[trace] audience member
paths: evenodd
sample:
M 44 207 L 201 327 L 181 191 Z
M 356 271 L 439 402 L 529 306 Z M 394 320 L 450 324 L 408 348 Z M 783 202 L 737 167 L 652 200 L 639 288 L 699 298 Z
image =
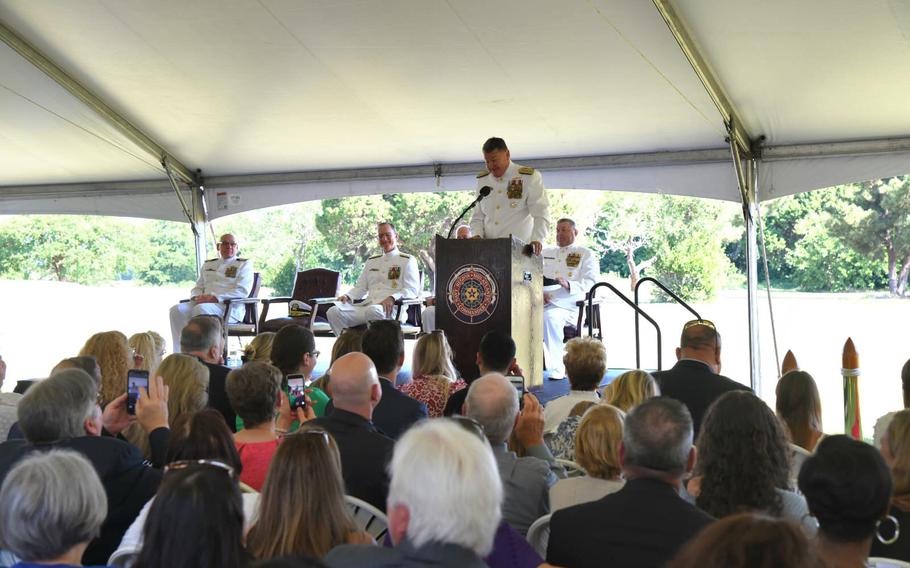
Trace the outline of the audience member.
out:
M 289 375 L 301 375 L 306 385 L 310 383 L 319 353 L 315 345 L 315 338 L 311 330 L 295 324 L 290 324 L 283 327 L 277 332 L 272 344 L 272 350 L 271 354 L 272 362 L 282 373 L 282 388 L 286 393 L 288 388 L 287 379 Z M 310 386 L 307 391 L 308 396 L 313 404 L 312 408 L 316 416 L 324 416 L 329 398 L 322 390 L 314 386 Z
M 807 531 L 814 532 L 815 521 L 808 517 L 808 509 L 802 496 L 789 490 L 789 454 L 785 434 L 780 423 L 768 406 L 751 392 L 733 391 L 723 395 L 708 409 L 697 444 L 698 459 L 695 476 L 688 485 L 689 492 L 696 497 L 696 505 L 718 519 L 739 512 L 759 512 L 804 523 Z
M 620 460 L 626 484 L 623 488 L 596 501 L 559 510 L 552 515 L 547 560 L 550 564 L 570 568 L 601 567 L 607 562 L 615 566 L 662 566 L 673 557 L 681 546 L 713 520 L 711 516 L 685 501 L 679 494 L 683 477 L 691 471 L 695 461 L 696 451 L 692 444 L 692 419 L 686 407 L 673 399 L 657 397 L 645 401 L 630 411 L 625 420 Z
M 574 505 L 599 499 L 622 488 L 625 482 L 620 478 L 621 470 L 619 453 L 622 442 L 624 413 L 616 407 L 605 405 L 595 405 L 584 414 L 576 434 L 575 447 L 576 461 L 585 472 L 585 476 L 562 479 L 551 488 L 549 493 L 551 510 L 554 511 Z
M 349 353 L 362 351 L 362 339 L 365 328 L 345 328 L 342 333 L 334 342 L 332 346 L 330 362 L 330 366 L 340 357 Z M 313 382 L 311 386 L 319 388 L 324 391 L 327 395 L 331 396 L 330 376 L 327 371 L 323 376 Z
M 327 416 L 311 421 L 308 425 L 326 430 L 333 436 L 339 450 L 346 493 L 370 503 L 380 509 L 385 510 L 388 491 L 388 479 L 385 468 L 392 454 L 394 441 L 377 431 L 372 421 L 373 411 L 383 395 L 375 367 L 368 357 L 361 353 L 350 353 L 339 358 L 330 369 L 333 388 L 333 407 Z
M 0 491 L 0 541 L 3 547 L 21 559 L 15 566 L 24 568 L 41 565 L 52 565 L 63 568 L 81 566 L 83 555 L 90 542 L 99 536 L 108 510 L 108 500 L 101 482 L 91 463 L 77 452 L 66 450 L 52 450 L 48 452 L 36 452 L 18 462 L 8 473 Z
M 127 386 L 127 370 L 132 367 L 132 362 L 126 336 L 118 331 L 109 331 L 95 334 L 88 339 L 79 353 L 80 356 L 93 356 L 96 360 L 101 371 L 101 380 L 99 389 L 100 403 L 103 408 L 112 401 L 125 393 Z
M 412 382 L 401 386 L 399 391 L 427 405 L 428 417 L 441 417 L 449 395 L 467 387 L 466 381 L 458 377 L 452 360 L 453 354 L 444 332 L 440 329 L 419 337 L 413 352 L 412 373 Z
M 287 398 L 281 390 L 282 372 L 268 363 L 258 362 L 251 362 L 229 372 L 226 386 L 228 397 L 234 410 L 244 423 L 244 428 L 233 435 L 243 468 L 239 475 L 239 480 L 259 492 L 262 488 L 271 462 L 281 440 L 280 435 L 288 433 L 292 420 L 292 412 Z
M 321 560 L 306 556 L 288 556 L 286 557 L 278 557 L 265 560 L 261 560 L 253 563 L 251 568 L 328 568 Z
M 476 363 L 479 369 L 479 376 L 495 373 L 506 375 L 512 374 L 513 370 L 517 369 L 516 360 L 516 345 L 510 336 L 500 331 L 494 330 L 485 334 L 482 338 L 476 356 Z M 444 416 L 450 416 L 463 414 L 463 406 L 469 389 L 463 389 L 450 395 L 444 410 Z M 475 379 L 468 379 L 468 385 Z M 521 371 L 516 374 L 521 375 Z
M 4 479 L 16 462 L 33 452 L 57 448 L 73 450 L 88 458 L 99 475 L 108 498 L 109 508 L 99 538 L 91 542 L 83 558 L 85 564 L 104 564 L 119 542 L 125 530 L 157 488 L 161 474 L 147 465 L 136 448 L 117 438 L 100 435 L 103 427 L 113 434 L 119 433 L 130 421 L 126 411 L 126 393 L 111 401 L 102 414 L 97 402 L 97 388 L 93 379 L 82 370 L 67 369 L 37 383 L 28 390 L 18 407 L 19 424 L 27 440 L 13 440 L 0 444 L 0 479 Z M 166 445 L 167 434 L 166 387 L 162 386 L 160 397 L 154 387 L 150 393 L 141 391 L 137 407 L 137 418 L 153 438 L 153 445 Z
M 910 410 L 903 410 L 895 414 L 882 440 L 881 454 L 891 471 L 893 483 L 893 492 L 888 516 L 876 529 L 876 538 L 872 543 L 870 556 L 892 558 L 910 562 L 910 535 L 907 530 L 910 525 Z
M 821 404 L 816 382 L 809 373 L 798 370 L 793 370 L 783 375 L 778 382 L 776 389 L 776 411 L 777 415 L 784 425 L 790 442 L 802 448 L 808 452 L 812 452 L 820 439 L 824 436 L 822 427 Z
M 95 381 L 96 387 L 100 388 L 101 380 L 101 370 L 94 356 L 80 356 L 62 359 L 51 371 L 51 375 L 55 374 L 60 371 L 67 369 L 81 369 L 90 375 Z
M 165 340 L 160 334 L 152 330 L 145 332 L 153 339 L 158 359 L 163 359 L 167 352 Z
M 256 558 L 265 559 L 274 557 L 303 555 L 321 558 L 337 545 L 348 543 L 375 544 L 370 535 L 357 529 L 344 501 L 344 485 L 338 448 L 331 436 L 322 430 L 306 427 L 286 437 L 274 457 L 262 493 L 257 519 L 247 536 L 247 549 Z
M 545 437 L 545 441 L 548 447 L 555 458 L 571 461 L 575 461 L 575 438 L 578 426 L 585 412 L 590 408 L 599 404 L 592 401 L 582 401 L 575 404 L 569 414 L 567 418 L 560 423 L 555 433 Z
M 223 364 L 224 339 L 222 322 L 218 317 L 203 315 L 192 317 L 180 333 L 180 349 L 182 353 L 196 357 L 209 369 L 208 406 L 216 409 L 222 414 L 229 429 L 236 432 L 236 416 L 227 397 L 225 386 L 227 376 L 231 369 Z
M 873 536 L 879 524 L 886 517 L 892 493 L 892 479 L 884 459 L 874 447 L 842 435 L 823 438 L 800 472 L 798 484 L 800 491 L 805 495 L 810 512 L 818 521 L 817 550 L 824 566 L 832 568 L 865 568 Z
M 326 558 L 326 563 L 334 568 L 363 567 L 424 567 L 479 568 L 487 566 L 482 560 L 492 549 L 496 530 L 501 518 L 500 508 L 503 492 L 495 462 L 486 444 L 474 435 L 448 420 L 429 420 L 421 423 L 407 431 L 396 445 L 390 469 L 392 479 L 388 502 L 389 532 L 395 548 L 380 548 L 364 545 L 346 545 L 333 549 Z M 427 491 L 426 480 L 434 480 L 434 490 Z
M 721 366 L 721 337 L 713 323 L 707 320 L 693 320 L 684 324 L 680 342 L 680 347 L 676 349 L 677 363 L 668 371 L 658 371 L 653 374 L 663 395 L 679 400 L 685 404 L 692 415 L 695 436 L 698 436 L 703 417 L 709 406 L 721 395 L 732 390 L 750 390 L 749 388 L 720 374 Z
M 150 508 L 143 532 L 143 543 L 134 568 L 207 568 L 216 566 L 220 568 L 243 568 L 251 561 L 243 546 L 243 531 L 244 515 L 240 490 L 234 469 L 225 463 L 214 460 L 189 460 L 169 463 L 159 490 Z
M 194 413 L 206 407 L 209 396 L 209 369 L 195 357 L 184 354 L 172 354 L 164 359 L 157 367 L 155 375 L 161 377 L 168 388 L 168 419 L 173 422 L 186 413 Z M 151 459 L 151 449 L 146 435 L 138 424 L 133 424 L 123 431 L 124 437 L 140 449 L 146 458 Z
M 553 400 L 547 404 L 544 410 L 545 425 L 544 429 L 545 433 L 555 433 L 560 423 L 568 417 L 569 413 L 576 403 L 582 401 L 590 401 L 597 402 L 601 399 L 596 391 L 607 369 L 607 357 L 606 350 L 602 342 L 592 337 L 578 337 L 570 340 L 565 344 L 565 355 L 563 359 L 566 374 L 570 384 L 570 392 L 566 395 Z
M 128 342 L 133 363 L 132 367 L 149 371 L 153 374 L 162 360 L 154 338 L 147 332 L 137 333 L 129 337 Z
M 18 404 L 23 395 L 15 393 L 0 392 L 0 440 L 5 440 L 9 433 L 11 427 L 17 420 L 17 410 Z M 7 366 L 5 361 L 0 356 L 0 388 L 1 390 L 5 379 Z
M 257 361 L 271 363 L 271 351 L 276 332 L 261 332 L 247 345 L 241 358 L 244 363 L 248 362 Z
M 742 513 L 725 518 L 707 527 L 685 546 L 670 564 L 668 568 L 820 568 L 808 538 L 796 523 L 754 513 Z
M 394 386 L 397 375 L 404 362 L 404 342 L 400 323 L 394 320 L 373 320 L 362 338 L 363 353 L 371 359 L 377 371 L 382 391 L 381 399 L 373 412 L 373 421 L 379 430 L 394 440 L 398 438 L 410 427 L 418 421 L 427 417 L 428 413 L 426 405 L 398 391 Z
M 875 422 L 873 433 L 873 439 L 874 445 L 878 448 L 882 449 L 882 438 L 887 430 L 890 422 L 899 411 L 893 411 L 882 416 Z M 901 372 L 901 380 L 903 403 L 903 409 L 910 408 L 910 360 L 907 360 L 902 367 Z
M 502 482 L 505 496 L 502 508 L 503 518 L 521 534 L 526 534 L 529 526 L 539 517 L 549 512 L 549 488 L 561 477 L 565 477 L 564 469 L 555 460 L 543 442 L 543 419 L 540 404 L 533 394 L 524 394 L 524 409 L 520 412 L 515 389 L 502 374 L 490 374 L 475 380 L 470 387 L 464 407 L 466 416 L 480 423 L 492 447 Z M 506 443 L 513 429 L 529 455 L 520 458 L 507 449 Z
M 647 399 L 662 395 L 655 379 L 650 373 L 642 370 L 633 370 L 622 373 L 604 388 L 602 402 L 616 407 L 624 412 L 628 412 L 635 406 Z
M 221 415 L 214 409 L 207 408 L 194 413 L 186 413 L 173 421 L 170 440 L 168 445 L 165 463 L 171 463 L 189 460 L 214 460 L 231 467 L 238 476 L 242 471 L 242 465 L 230 431 L 225 424 Z M 141 548 L 144 526 L 154 498 L 147 502 L 126 532 L 118 548 L 118 552 L 124 550 L 137 551 Z M 245 524 L 245 529 L 248 529 L 258 507 L 259 493 L 245 491 L 242 495 Z

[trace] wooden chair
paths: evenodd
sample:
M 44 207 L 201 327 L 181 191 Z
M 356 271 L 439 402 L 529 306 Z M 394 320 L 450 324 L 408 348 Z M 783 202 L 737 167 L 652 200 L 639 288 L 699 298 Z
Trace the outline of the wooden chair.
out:
M 337 295 L 340 282 L 340 272 L 319 268 L 302 271 L 297 273 L 293 291 L 291 297 L 278 297 L 262 299 L 262 311 L 259 321 L 259 331 L 276 331 L 288 324 L 297 324 L 308 328 L 316 335 L 331 335 L 331 329 L 326 319 L 326 313 L 332 302 Z M 293 299 L 304 303 L 309 312 L 309 316 L 303 317 L 282 317 L 269 320 L 268 316 L 270 305 L 281 303 L 287 305 Z
M 577 321 L 575 325 L 568 325 L 564 326 L 564 337 L 563 341 L 566 342 L 573 338 L 583 336 L 587 321 L 585 314 L 585 307 L 587 299 L 583 300 L 579 300 L 576 304 L 578 311 Z M 595 298 L 591 316 L 593 324 L 594 332 L 595 336 L 602 340 L 602 335 L 601 312 L 600 307 L 603 302 L 602 298 Z
M 261 276 L 259 272 L 254 272 L 253 277 L 253 284 L 248 297 L 240 299 L 229 299 L 224 301 L 225 307 L 222 319 L 225 332 L 227 338 L 234 337 L 254 337 L 259 333 L 258 318 L 259 300 L 258 296 L 261 284 Z M 242 304 L 245 308 L 245 312 L 243 318 L 238 322 L 230 322 L 229 317 L 232 305 Z M 225 350 L 227 350 L 227 342 L 225 342 Z

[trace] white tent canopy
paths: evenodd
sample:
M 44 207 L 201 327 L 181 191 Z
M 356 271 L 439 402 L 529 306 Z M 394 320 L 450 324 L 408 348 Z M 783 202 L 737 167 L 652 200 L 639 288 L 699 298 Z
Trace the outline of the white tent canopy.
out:
M 526 0 L 250 1 L 0 0 L 0 22 L 191 171 L 201 168 L 210 218 L 271 205 L 333 196 L 474 187 L 473 172 L 481 168 L 479 146 L 486 137 L 497 134 L 509 142 L 516 160 L 542 169 L 547 187 L 662 192 L 740 201 L 723 120 L 657 7 L 670 3 L 752 139 L 765 136 L 759 156 L 758 198 L 765 199 L 844 182 L 908 173 L 910 159 L 910 2 L 899 0 L 674 0 Z M 0 44 L 0 212 L 67 212 L 124 215 L 182 220 L 184 215 L 155 153 L 145 149 L 7 44 Z

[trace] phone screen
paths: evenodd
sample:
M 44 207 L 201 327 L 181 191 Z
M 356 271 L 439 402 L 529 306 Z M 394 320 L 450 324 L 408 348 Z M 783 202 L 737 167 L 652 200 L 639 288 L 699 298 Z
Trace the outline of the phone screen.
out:
M 523 409 L 523 394 L 526 392 L 524 382 L 524 376 L 511 376 L 507 376 L 511 384 L 515 387 L 518 400 L 519 404 L 519 410 Z
M 137 401 L 139 396 L 139 389 L 144 388 L 148 391 L 149 379 L 149 374 L 148 370 L 132 369 L 128 371 L 127 383 L 127 410 L 128 414 L 135 414 Z
M 303 375 L 288 375 L 288 398 L 292 410 L 298 408 L 306 408 L 305 389 L 305 384 Z

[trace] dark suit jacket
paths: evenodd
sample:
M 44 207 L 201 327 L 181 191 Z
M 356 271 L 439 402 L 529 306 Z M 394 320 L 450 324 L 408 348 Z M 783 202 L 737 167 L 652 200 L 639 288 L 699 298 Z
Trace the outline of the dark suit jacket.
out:
M 466 399 L 469 388 L 465 388 L 451 394 L 448 399 L 443 414 L 444 416 L 449 417 L 455 415 L 463 415 L 463 406 Z
M 708 365 L 699 361 L 688 359 L 678 361 L 671 369 L 653 373 L 654 377 L 658 382 L 662 395 L 681 401 L 687 406 L 692 416 L 695 436 L 697 437 L 703 417 L 709 406 L 724 393 L 735 390 L 751 390 L 750 388 L 724 376 L 715 374 Z
M 328 431 L 334 438 L 339 448 L 342 465 L 342 473 L 347 494 L 368 502 L 385 512 L 389 480 L 386 471 L 386 467 L 391 458 L 395 442 L 377 431 L 373 424 L 357 414 L 334 408 L 330 415 L 318 418 L 308 423 Z
M 380 381 L 382 392 L 382 397 L 373 414 L 373 422 L 377 428 L 394 440 L 398 439 L 408 428 L 418 421 L 429 417 L 426 405 L 398 391 L 390 381 L 380 376 Z
M 35 451 L 47 451 L 53 449 L 68 449 L 80 453 L 92 463 L 100 478 L 108 499 L 108 514 L 101 528 L 101 535 L 90 544 L 82 559 L 85 565 L 106 565 L 109 557 L 117 547 L 126 531 L 146 502 L 153 497 L 161 480 L 162 472 L 147 466 L 137 448 L 125 442 L 112 437 L 83 436 L 50 444 L 32 445 L 24 440 L 13 440 L 0 444 L 0 484 L 4 480 L 12 466 L 22 458 Z
M 414 547 L 407 538 L 394 548 L 387 548 L 370 545 L 342 545 L 331 550 L 323 561 L 331 568 L 358 568 L 367 566 L 374 568 L 486 568 L 487 564 L 472 551 L 458 545 L 430 542 L 419 548 Z
M 661 481 L 649 479 L 635 479 L 627 482 L 621 490 L 598 500 L 559 510 L 551 518 L 547 562 L 564 568 L 600 568 L 604 566 L 620 566 L 626 568 L 661 568 L 675 555 L 679 548 L 714 518 L 685 501 L 672 486 Z
M 236 432 L 236 415 L 230 404 L 226 391 L 226 378 L 231 368 L 221 365 L 209 363 L 203 360 L 197 356 L 196 358 L 204 364 L 209 370 L 209 395 L 208 406 L 217 410 L 223 415 L 231 432 Z

